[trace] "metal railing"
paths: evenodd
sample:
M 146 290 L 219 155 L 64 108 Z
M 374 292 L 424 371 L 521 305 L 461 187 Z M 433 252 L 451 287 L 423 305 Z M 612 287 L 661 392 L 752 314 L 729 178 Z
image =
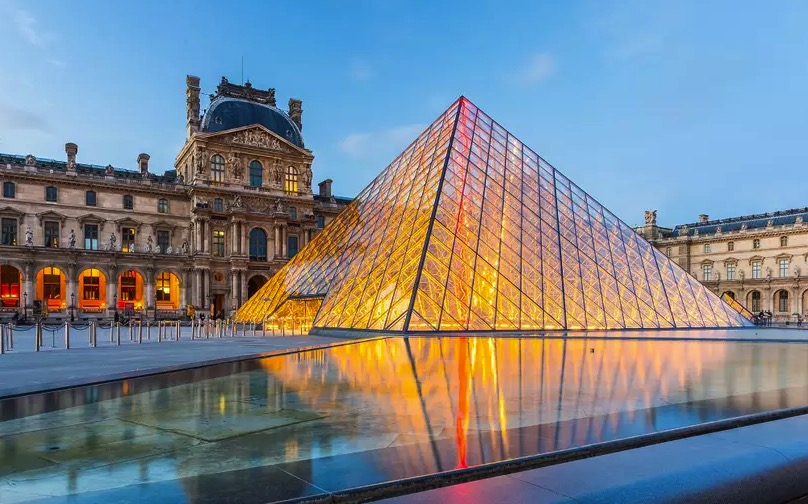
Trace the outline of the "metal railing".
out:
M 152 322 L 138 320 L 125 323 L 105 323 L 100 321 L 52 323 L 40 321 L 33 323 L 0 323 L 0 354 L 25 352 L 30 351 L 36 352 L 60 349 L 65 350 L 82 347 L 96 348 L 100 346 L 114 347 L 135 344 L 189 341 L 275 335 L 275 330 L 271 329 L 269 335 L 265 324 L 237 323 L 231 320 L 201 320 L 181 321 L 177 320 Z M 282 331 L 279 336 L 286 336 Z

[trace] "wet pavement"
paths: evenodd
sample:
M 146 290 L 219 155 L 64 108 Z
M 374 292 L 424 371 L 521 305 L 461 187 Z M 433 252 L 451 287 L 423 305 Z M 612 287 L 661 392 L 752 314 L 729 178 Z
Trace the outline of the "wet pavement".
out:
M 630 340 L 536 339 L 470 337 L 382 339 L 250 361 L 243 361 L 0 401 L 0 502 L 234 502 L 259 503 L 310 496 L 528 456 L 729 418 L 808 404 L 808 345 L 800 343 Z

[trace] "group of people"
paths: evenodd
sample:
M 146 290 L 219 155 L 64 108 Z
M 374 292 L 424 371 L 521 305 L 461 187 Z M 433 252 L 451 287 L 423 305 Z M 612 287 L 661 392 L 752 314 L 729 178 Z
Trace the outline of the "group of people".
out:
M 772 325 L 773 313 L 768 310 L 760 310 L 759 314 L 755 315 L 755 323 L 760 326 L 764 326 L 764 327 Z

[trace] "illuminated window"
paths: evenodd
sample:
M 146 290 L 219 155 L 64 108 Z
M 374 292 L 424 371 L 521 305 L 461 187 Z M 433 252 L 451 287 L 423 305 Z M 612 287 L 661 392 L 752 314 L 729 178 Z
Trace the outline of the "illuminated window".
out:
M 98 250 L 98 224 L 84 224 L 84 248 L 88 250 Z
M 299 241 L 297 236 L 287 236 L 287 248 L 288 258 L 292 259 L 298 252 L 299 248 Z
M 213 240 L 212 255 L 219 257 L 223 257 L 225 254 L 225 232 L 222 230 L 213 230 Z
M 15 198 L 16 192 L 16 188 L 14 183 L 12 182 L 4 182 L 3 185 L 3 196 L 6 198 Z
M 2 265 L 0 268 L 0 296 L 5 307 L 7 299 L 14 299 L 18 301 L 13 303 L 13 306 L 17 306 L 20 295 L 20 272 L 15 267 L 8 265 Z
M 123 208 L 129 210 L 133 209 L 133 196 L 131 195 L 124 195 L 123 198 Z
M 214 212 L 220 213 L 223 212 L 223 202 L 222 198 L 215 198 L 214 201 Z
M 17 245 L 17 231 L 18 223 L 17 219 L 2 218 L 2 245 L 11 245 L 9 246 Z
M 752 277 L 753 279 L 757 279 L 761 278 L 761 262 L 759 261 L 753 261 L 751 267 L 752 265 Z
M 727 280 L 734 280 L 735 278 L 736 269 L 736 265 L 734 264 L 727 264 L 726 268 L 727 272 Z
M 703 249 L 705 254 L 710 253 L 711 251 L 711 245 L 709 244 L 704 244 L 704 245 Z
M 256 160 L 252 160 L 249 165 L 249 180 L 250 186 L 255 187 L 261 187 L 263 184 L 263 168 L 261 163 Z
M 126 252 L 133 252 L 135 249 L 135 228 L 121 228 L 121 251 Z
M 83 277 L 83 300 L 88 301 L 95 301 L 100 300 L 100 272 L 96 269 L 85 270 Z
M 51 248 L 58 248 L 59 246 L 60 222 L 46 221 L 44 224 L 44 246 Z
M 128 270 L 121 275 L 120 280 L 120 296 L 119 301 L 136 301 L 137 281 L 138 273 L 133 270 Z
M 45 198 L 46 202 L 56 202 L 57 200 L 58 191 L 56 187 L 53 186 L 49 186 L 45 188 Z
M 221 155 L 215 154 L 211 159 L 211 181 L 222 183 L 224 179 L 224 159 Z
M 285 193 L 295 195 L 298 193 L 298 174 L 297 170 L 293 166 L 289 166 L 286 170 L 285 181 Z
M 85 198 L 85 202 L 86 206 L 96 206 L 97 204 L 97 195 L 95 191 L 86 191 Z
M 754 239 L 753 242 L 753 249 L 759 249 L 760 247 L 760 240 L 758 239 Z
M 711 281 L 712 265 L 708 264 L 704 264 L 703 267 L 703 280 L 706 281 Z
M 43 299 L 62 299 L 61 292 L 61 272 L 58 268 L 52 267 L 46 267 L 43 271 Z
M 249 234 L 249 259 L 253 261 L 267 261 L 267 239 L 266 234 L 261 228 L 253 228 Z
M 169 208 L 169 204 L 166 198 L 160 198 L 158 201 L 158 212 L 161 213 L 168 213 Z
M 170 244 L 170 235 L 169 231 L 165 230 L 157 230 L 157 247 L 161 253 L 166 253 L 167 249 Z
M 756 312 L 761 311 L 761 293 L 758 291 L 753 291 L 751 294 L 751 311 Z
M 779 277 L 788 277 L 789 259 L 781 259 L 778 261 L 779 269 Z
M 789 312 L 789 296 L 787 290 L 780 290 L 778 293 L 778 312 Z
M 727 241 L 727 250 L 730 251 L 734 251 L 734 243 L 733 241 L 729 241 L 728 243 Z
M 782 247 L 786 247 L 788 244 L 788 237 L 786 236 L 781 236 L 780 239 L 780 246 Z
M 171 273 L 165 272 L 157 276 L 156 281 L 156 300 L 166 302 L 171 300 Z

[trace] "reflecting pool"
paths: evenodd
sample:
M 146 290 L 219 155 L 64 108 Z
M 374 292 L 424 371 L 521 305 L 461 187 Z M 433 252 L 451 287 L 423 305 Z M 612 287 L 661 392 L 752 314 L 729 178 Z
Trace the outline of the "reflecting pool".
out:
M 265 502 L 299 497 L 514 458 L 741 415 L 808 404 L 808 344 L 790 343 L 457 337 L 381 339 L 282 356 L 204 368 L 0 401 L 0 502 Z

